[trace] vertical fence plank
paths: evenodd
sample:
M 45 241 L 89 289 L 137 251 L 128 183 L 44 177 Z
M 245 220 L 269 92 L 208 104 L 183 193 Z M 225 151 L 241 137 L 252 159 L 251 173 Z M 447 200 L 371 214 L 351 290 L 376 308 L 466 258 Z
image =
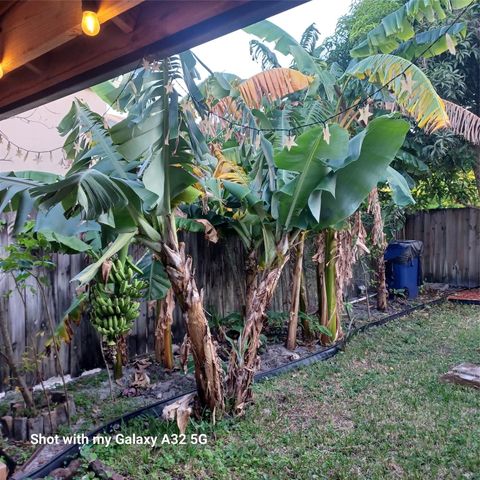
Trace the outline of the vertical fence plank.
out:
M 408 217 L 404 228 L 405 236 L 409 239 L 421 240 L 424 244 L 423 269 L 425 278 L 429 281 L 447 283 L 455 286 L 474 287 L 480 285 L 480 208 L 470 208 L 435 210 L 417 213 Z

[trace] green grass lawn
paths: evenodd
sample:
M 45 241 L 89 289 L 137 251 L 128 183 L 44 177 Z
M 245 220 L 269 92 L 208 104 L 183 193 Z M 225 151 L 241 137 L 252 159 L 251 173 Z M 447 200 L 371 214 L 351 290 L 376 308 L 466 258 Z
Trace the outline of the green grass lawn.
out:
M 248 409 L 246 417 L 236 421 L 223 421 L 214 427 L 205 424 L 191 425 L 189 433 L 203 432 L 208 434 L 208 445 L 163 446 L 155 448 L 136 446 L 95 447 L 93 453 L 120 472 L 137 479 L 383 479 L 389 478 L 436 479 L 480 479 L 480 391 L 439 382 L 439 376 L 456 364 L 465 361 L 480 363 L 480 307 L 446 304 L 423 311 L 359 335 L 352 339 L 345 352 L 330 360 L 276 378 L 256 386 L 256 403 Z M 174 432 L 176 428 L 151 420 L 141 420 L 122 432 L 144 435 Z

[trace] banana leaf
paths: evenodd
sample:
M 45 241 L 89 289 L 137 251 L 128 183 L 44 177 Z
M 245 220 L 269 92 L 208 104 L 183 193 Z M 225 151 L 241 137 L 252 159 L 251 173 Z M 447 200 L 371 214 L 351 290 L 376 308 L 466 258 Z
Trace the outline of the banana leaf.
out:
M 309 202 L 313 214 L 319 220 L 321 194 L 315 194 L 311 198 L 312 192 L 330 188 L 330 182 L 326 180 L 330 172 L 339 169 L 349 160 L 348 153 L 349 139 L 348 132 L 336 124 L 329 127 L 331 137 L 329 144 L 325 141 L 322 127 L 313 128 L 296 138 L 297 146 L 293 146 L 290 150 L 285 149 L 275 156 L 275 164 L 279 168 L 300 174 L 280 189 L 283 193 L 279 211 L 279 218 L 288 230 L 291 225 L 292 218 L 299 215 Z
M 373 55 L 352 66 L 347 70 L 347 74 L 362 80 L 366 78 L 369 82 L 381 85 L 388 85 L 396 101 L 417 123 L 419 127 L 431 132 L 438 129 L 447 127 L 449 122 L 444 103 L 435 90 L 427 76 L 415 65 L 408 60 L 397 56 L 384 54 L 385 55 Z M 406 87 L 407 79 L 411 82 L 411 91 Z
M 130 243 L 137 233 L 137 229 L 131 232 L 120 233 L 112 244 L 108 247 L 105 250 L 98 260 L 88 266 L 74 277 L 71 281 L 78 281 L 82 285 L 88 283 L 93 279 L 104 262 L 120 251 L 124 247 Z
M 364 131 L 352 138 L 350 142 L 351 150 L 349 154 L 352 158 L 351 162 L 335 173 L 336 181 L 335 196 L 325 190 L 322 196 L 321 218 L 318 227 L 325 228 L 334 226 L 347 218 L 354 213 L 369 193 L 380 181 L 384 180 L 387 168 L 393 160 L 404 141 L 410 125 L 404 120 L 387 116 L 381 116 L 370 122 Z
M 137 265 L 144 273 L 139 277 L 147 283 L 147 288 L 144 295 L 145 300 L 150 301 L 159 300 L 165 297 L 171 286 L 164 268 L 160 261 L 153 259 L 152 255 L 146 255 Z
M 392 167 L 388 167 L 386 179 L 389 185 L 392 190 L 392 198 L 396 205 L 403 207 L 415 203 L 415 201 L 412 196 L 410 189 L 406 180 L 404 176 L 399 172 Z
M 425 21 L 431 23 L 436 21 L 445 19 L 450 12 L 464 8 L 476 0 L 409 0 L 400 8 L 383 18 L 380 24 L 368 33 L 366 39 L 359 44 L 350 51 L 351 56 L 355 58 L 360 58 L 380 53 L 390 53 L 399 48 L 402 42 L 412 39 L 415 34 L 414 26 L 415 22 Z

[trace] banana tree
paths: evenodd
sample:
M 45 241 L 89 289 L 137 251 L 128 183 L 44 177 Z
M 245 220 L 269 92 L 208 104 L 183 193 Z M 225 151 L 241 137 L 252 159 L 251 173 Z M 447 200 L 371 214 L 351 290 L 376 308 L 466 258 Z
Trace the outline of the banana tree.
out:
M 273 92 L 270 86 L 275 84 L 275 69 L 256 76 L 257 82 L 254 88 L 244 87 L 237 80 L 229 95 L 225 93 L 214 106 L 213 112 L 221 117 L 220 126 L 228 125 L 228 117 L 249 127 L 251 133 L 243 134 L 261 149 L 264 165 L 268 165 L 269 174 L 268 195 L 264 184 L 255 186 L 259 199 L 271 201 L 276 216 L 275 220 L 281 221 L 288 232 L 291 227 L 300 227 L 291 223 L 295 215 L 294 209 L 286 210 L 285 202 L 290 195 L 296 201 L 301 197 L 299 189 L 292 191 L 293 184 L 283 176 L 287 190 L 276 191 L 277 187 L 271 180 L 277 176 L 276 165 L 272 166 L 272 154 L 262 130 L 279 127 L 285 132 L 279 142 L 277 135 L 271 139 L 275 148 L 283 146 L 287 132 L 298 123 L 323 122 L 334 116 L 342 127 L 358 131 L 359 127 L 355 123 L 367 125 L 372 114 L 366 106 L 357 121 L 358 112 L 354 109 L 345 110 L 345 106 L 354 102 L 347 94 L 357 94 L 362 84 L 355 84 L 356 89 L 346 88 L 351 78 L 366 79 L 373 83 L 387 83 L 389 87 L 388 97 L 393 97 L 406 113 L 415 118 L 420 126 L 433 130 L 445 126 L 448 121 L 442 102 L 423 73 L 405 58 L 378 54 L 354 65 L 340 80 L 320 62 L 302 49 L 293 38 L 267 21 L 245 29 L 267 41 L 276 42 L 275 47 L 283 53 L 292 55 L 298 68 L 312 77 L 308 84 L 308 95 L 296 95 L 293 100 L 301 113 L 289 115 L 289 101 L 285 102 L 286 95 L 295 95 L 296 89 L 284 92 L 280 89 Z M 334 339 L 339 335 L 336 292 L 334 282 L 335 274 L 336 242 L 334 232 L 329 229 L 327 233 L 327 248 L 326 277 L 329 285 L 327 297 L 331 297 L 323 308 L 327 311 L 326 322 Z M 232 357 L 231 365 L 245 363 L 251 370 L 257 357 L 251 352 L 255 350 L 256 342 L 251 340 L 255 320 L 246 322 L 246 328 Z M 239 234 L 249 245 L 260 243 L 252 241 L 251 233 L 256 231 L 266 238 L 264 225 L 259 229 L 248 214 Z M 226 189 L 230 189 L 240 199 L 249 203 L 249 208 L 258 214 L 258 205 L 250 192 L 238 187 L 233 187 L 224 183 Z M 207 84 L 211 92 L 228 91 L 228 81 L 216 73 Z M 392 187 L 405 189 L 406 185 L 404 178 L 384 169 L 382 181 L 388 180 Z M 280 259 L 289 248 L 285 246 L 285 237 L 278 236 L 279 230 L 274 228 L 276 235 L 269 245 L 278 247 L 267 251 L 278 251 Z M 229 370 L 228 385 L 235 385 L 245 379 L 244 387 L 250 382 L 251 376 L 235 373 L 233 367 Z M 309 207 L 318 213 L 320 197 L 320 188 L 307 196 Z M 316 137 L 325 139 L 328 145 L 331 140 L 333 126 L 326 126 L 317 130 Z M 266 109 L 271 102 L 281 98 L 283 102 L 281 111 L 277 111 L 269 117 Z M 249 389 L 241 387 L 233 395 L 235 405 L 242 405 L 242 400 L 249 396 L 242 394 Z M 408 82 L 397 75 L 404 70 L 409 70 Z M 251 304 L 257 297 L 247 289 L 247 299 Z M 266 88 L 262 86 L 262 79 L 270 73 L 270 78 Z M 269 290 L 262 283 L 253 281 L 253 286 L 262 285 L 261 292 Z M 251 346 L 250 353 L 245 350 L 247 344 Z M 272 294 L 265 294 L 264 298 L 268 300 Z M 316 228 L 323 228 L 318 220 Z M 256 308 L 262 317 L 262 308 Z M 294 141 L 289 134 L 288 143 Z M 283 268 L 284 262 L 279 265 L 271 264 Z M 319 178 L 312 175 L 307 179 Z M 253 252 L 248 258 L 256 257 Z M 301 227 L 308 228 L 308 222 Z M 294 235 L 288 241 L 298 238 Z M 235 357 L 243 358 L 236 362 Z M 415 90 L 409 88 L 415 84 Z M 257 167 L 256 176 L 260 173 Z M 264 277 L 268 278 L 268 270 Z
M 383 100 L 398 106 L 401 110 L 414 118 L 417 122 L 419 127 L 431 131 L 449 126 L 447 112 L 451 106 L 440 99 L 419 69 L 409 62 L 420 57 L 429 58 L 447 51 L 454 53 L 456 44 L 466 35 L 466 25 L 461 21 L 451 24 L 447 24 L 416 34 L 419 21 L 423 19 L 423 24 L 446 19 L 448 15 L 471 4 L 469 0 L 454 2 L 411 0 L 403 6 L 385 18 L 382 23 L 368 34 L 366 40 L 352 50 L 351 54 L 355 59 L 343 77 L 337 80 L 334 90 L 339 93 L 336 107 L 325 94 L 309 102 L 308 97 L 304 103 L 308 120 L 323 120 L 362 98 L 369 89 L 348 80 L 353 77 L 381 85 L 388 84 L 388 92 L 376 91 L 374 96 L 381 108 Z M 302 50 L 293 38 L 269 22 L 262 22 L 245 30 L 269 42 L 275 42 L 275 49 L 293 57 L 295 64 L 305 72 L 310 73 L 325 67 L 313 53 L 316 47 Z M 383 255 L 385 241 L 383 235 L 373 235 L 378 282 L 378 308 L 386 309 L 386 291 Z M 394 189 L 408 191 L 405 180 L 396 172 L 390 170 L 389 183 Z M 360 119 L 367 121 L 372 114 L 378 114 L 369 107 L 363 108 Z M 271 53 L 263 43 L 260 48 L 256 44 L 256 54 L 270 57 Z M 342 121 L 345 126 L 354 125 L 353 118 L 346 111 Z M 410 194 L 399 199 L 402 205 L 413 201 Z M 375 200 L 375 193 L 372 191 L 372 211 L 378 213 Z M 382 226 L 381 215 L 376 214 L 377 223 Z M 304 59 L 309 52 L 313 62 Z M 338 73 L 333 67 L 329 73 Z
M 233 181 L 217 178 L 224 191 L 227 212 L 231 214 L 231 225 L 245 244 L 247 252 L 247 296 L 244 328 L 232 348 L 226 382 L 227 406 L 239 415 L 251 397 L 251 387 L 254 374 L 258 367 L 258 348 L 266 311 L 292 247 L 299 245 L 306 230 L 325 229 L 332 231 L 356 210 L 369 193 L 385 176 L 385 172 L 403 142 L 408 129 L 408 123 L 394 116 L 383 116 L 372 121 L 363 131 L 351 138 L 347 130 L 335 124 L 330 125 L 330 139 L 325 140 L 323 127 L 310 128 L 297 138 L 294 147 L 279 149 L 272 157 L 276 174 L 274 189 L 269 188 L 268 167 L 261 149 L 255 154 L 250 147 L 237 145 L 223 150 L 222 154 L 233 162 L 239 159 L 247 177 Z M 334 279 L 332 275 L 327 291 L 336 305 Z M 337 332 L 337 317 L 332 313 L 327 324 L 332 331 Z M 332 272 L 335 264 L 330 263 L 329 267 Z M 332 258 L 336 254 L 332 244 Z
M 192 260 L 185 252 L 184 244 L 178 241 L 175 210 L 178 205 L 196 198 L 202 192 L 193 186 L 199 181 L 200 171 L 193 162 L 204 162 L 209 153 L 191 113 L 179 108 L 178 95 L 172 83 L 183 75 L 186 85 L 191 85 L 191 69 L 182 67 L 191 57 L 186 53 L 182 58 L 176 57 L 152 64 L 151 68 L 140 69 L 118 100 L 128 113 L 125 119 L 112 127 L 105 125 L 102 117 L 89 110 L 87 106 L 77 100 L 58 128 L 66 137 L 65 147 L 68 155 L 74 160 L 64 179 L 53 183 L 31 182 L 26 186 L 40 208 L 49 209 L 62 202 L 67 216 L 78 212 L 86 219 L 96 219 L 112 243 L 100 259 L 75 278 L 82 283 L 92 282 L 104 262 L 117 255 L 128 242 L 137 241 L 150 248 L 156 260 L 160 258 L 185 318 L 195 364 L 195 371 L 200 403 L 214 412 L 223 410 L 221 369 L 210 334 L 202 303 L 202 298 L 193 276 Z

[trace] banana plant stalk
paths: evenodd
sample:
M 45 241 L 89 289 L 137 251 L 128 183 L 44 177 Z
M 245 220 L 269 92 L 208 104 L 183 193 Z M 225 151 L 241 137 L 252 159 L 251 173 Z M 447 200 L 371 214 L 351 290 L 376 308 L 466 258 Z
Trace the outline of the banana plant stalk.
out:
M 171 328 L 173 321 L 174 299 L 173 290 L 169 289 L 165 298 L 157 301 L 157 319 L 155 335 L 155 355 L 156 361 L 160 363 L 168 370 L 172 370 L 174 366 L 174 362 L 172 346 L 172 333 Z
M 226 381 L 226 395 L 229 408 L 237 415 L 242 414 L 245 407 L 252 397 L 252 386 L 253 378 L 259 364 L 258 349 L 260 345 L 260 336 L 264 322 L 267 308 L 272 298 L 284 267 L 289 259 L 290 240 L 288 234 L 284 234 L 276 246 L 276 258 L 269 267 L 262 270 L 258 266 L 253 270 L 247 272 L 248 283 L 247 288 L 247 299 L 245 320 L 244 327 L 236 343 L 231 350 Z M 252 253 L 248 258 L 247 262 L 251 262 L 256 256 Z
M 324 300 L 321 305 L 322 311 L 321 317 L 322 325 L 326 326 L 330 332 L 330 338 L 326 335 L 321 336 L 322 343 L 327 344 L 334 343 L 339 337 L 341 333 L 341 328 L 337 303 L 336 271 L 337 241 L 335 229 L 327 229 L 325 233 L 324 288 L 324 293 L 322 296 Z
M 185 251 L 185 244 L 178 241 L 176 222 L 171 206 L 171 188 L 169 175 L 165 175 L 163 194 L 166 200 L 162 206 L 158 206 L 158 213 L 161 218 L 163 227 L 160 233 L 161 241 L 155 253 L 159 253 L 176 298 L 184 316 L 188 337 L 190 341 L 195 368 L 195 374 L 198 396 L 201 404 L 209 409 L 214 418 L 223 414 L 224 406 L 222 371 L 216 348 L 212 340 L 208 323 L 203 306 L 203 296 L 198 289 L 194 276 L 192 259 Z M 167 60 L 162 62 L 163 79 L 162 92 L 163 111 L 169 111 L 169 99 L 166 89 L 169 80 Z M 167 144 L 161 148 L 161 154 L 162 166 L 170 165 L 170 151 Z M 168 115 L 164 115 L 162 121 L 163 138 L 168 139 L 170 127 Z
M 183 313 L 195 365 L 195 374 L 197 390 L 201 404 L 207 406 L 214 416 L 220 416 L 224 410 L 224 399 L 223 394 L 222 371 L 215 346 L 213 342 L 203 306 L 203 297 L 199 291 L 194 278 L 193 271 L 192 258 L 186 254 L 184 242 L 178 242 L 174 216 L 169 214 L 166 219 L 166 238 L 161 247 L 162 261 L 165 267 L 176 298 Z
M 291 302 L 289 317 L 288 334 L 286 344 L 286 348 L 290 350 L 295 350 L 297 341 L 297 333 L 299 313 L 301 288 L 303 269 L 303 262 L 305 239 L 306 232 L 304 230 L 299 236 L 299 240 L 295 250 L 295 262 L 293 274 Z
M 377 284 L 377 309 L 380 311 L 385 311 L 388 306 L 388 291 L 386 283 L 386 278 L 384 254 L 387 243 L 384 231 L 384 223 L 381 210 L 381 205 L 377 187 L 371 191 L 368 200 L 368 210 L 373 216 L 373 226 L 371 235 L 374 248 L 373 247 L 373 252 L 376 276 Z
M 123 376 L 123 361 L 122 354 L 120 348 L 117 347 L 115 355 L 114 372 L 114 379 L 117 380 L 121 379 Z
M 326 326 L 328 322 L 327 301 L 325 282 L 325 259 L 326 237 L 324 230 L 317 235 L 316 240 L 317 252 L 315 256 L 317 265 L 316 272 L 317 285 L 318 307 L 317 315 L 320 325 Z M 323 342 L 328 341 L 328 336 L 322 334 L 319 339 Z
M 305 272 L 303 271 L 301 276 L 300 297 L 300 311 L 308 314 L 309 310 L 309 306 L 307 290 L 306 279 Z M 308 343 L 313 342 L 314 336 L 309 319 L 303 316 L 301 322 L 303 333 L 303 340 Z
M 377 289 L 377 309 L 380 311 L 386 311 L 388 306 L 388 290 L 386 284 L 385 259 L 384 261 L 384 249 L 381 249 L 378 253 L 376 259 L 376 264 L 377 280 L 378 284 Z

